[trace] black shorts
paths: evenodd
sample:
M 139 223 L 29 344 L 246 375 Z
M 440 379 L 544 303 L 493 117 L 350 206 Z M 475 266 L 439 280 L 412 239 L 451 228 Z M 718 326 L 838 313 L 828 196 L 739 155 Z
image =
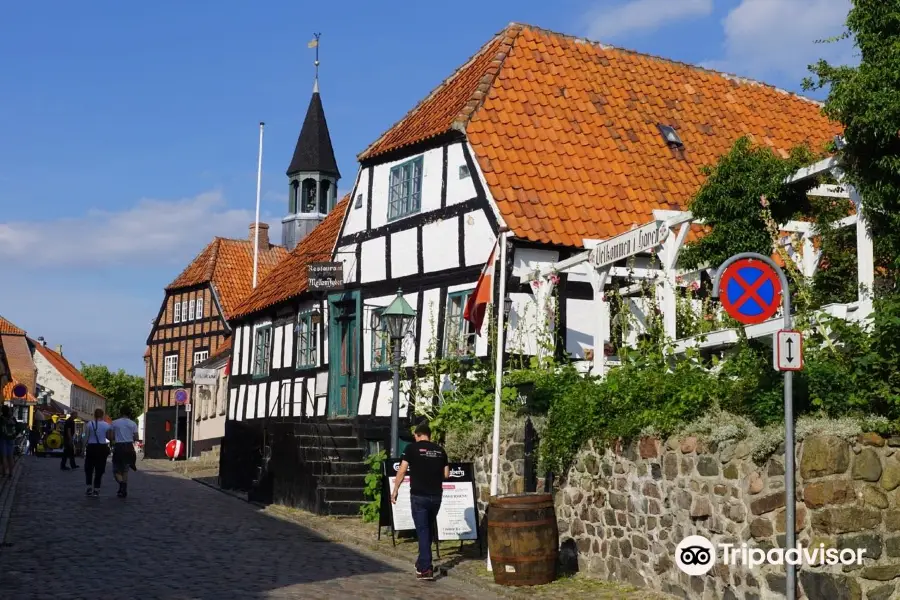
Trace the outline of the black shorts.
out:
M 113 470 L 117 473 L 123 473 L 136 464 L 136 454 L 133 443 L 115 443 L 112 454 Z

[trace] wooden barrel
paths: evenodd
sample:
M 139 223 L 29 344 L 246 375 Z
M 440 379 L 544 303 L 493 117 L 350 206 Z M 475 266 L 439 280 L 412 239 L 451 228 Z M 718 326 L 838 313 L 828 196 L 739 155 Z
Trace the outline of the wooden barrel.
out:
M 555 580 L 559 549 L 559 538 L 553 498 L 550 493 L 506 495 L 491 497 L 488 510 L 488 547 L 495 583 L 503 585 L 524 586 L 547 584 Z

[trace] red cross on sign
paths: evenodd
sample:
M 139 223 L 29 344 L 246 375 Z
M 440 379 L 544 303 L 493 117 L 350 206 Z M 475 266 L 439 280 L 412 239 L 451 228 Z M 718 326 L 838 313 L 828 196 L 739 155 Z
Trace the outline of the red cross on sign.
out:
M 762 261 L 744 258 L 736 261 L 727 267 L 720 280 L 720 298 L 724 309 L 732 318 L 746 325 L 762 323 L 775 315 L 782 301 L 780 280 L 775 270 Z

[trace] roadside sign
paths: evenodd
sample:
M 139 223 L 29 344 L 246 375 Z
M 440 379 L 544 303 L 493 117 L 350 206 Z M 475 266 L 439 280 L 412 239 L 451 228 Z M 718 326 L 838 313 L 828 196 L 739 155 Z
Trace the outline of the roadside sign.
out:
M 167 457 L 173 460 L 178 457 L 183 456 L 184 452 L 184 444 L 179 440 L 170 440 L 166 445 L 165 450 Z
M 175 391 L 174 396 L 176 404 L 182 405 L 186 403 L 188 399 L 188 393 L 186 389 L 180 388 Z
M 776 335 L 775 352 L 775 358 L 774 363 L 777 371 L 798 371 L 802 369 L 803 365 L 803 359 L 802 336 L 801 332 L 793 330 L 779 330 Z
M 761 323 L 773 317 L 781 305 L 782 301 L 780 278 L 773 268 L 764 262 L 748 258 L 742 258 L 727 266 L 720 278 L 720 298 L 724 309 L 732 318 L 746 325 Z
M 590 262 L 596 268 L 607 266 L 624 259 L 649 250 L 663 243 L 668 235 L 669 231 L 667 225 L 662 221 L 653 221 L 644 225 L 601 242 L 590 251 Z
M 184 405 L 185 411 L 187 413 L 191 413 L 192 409 L 192 407 L 191 403 L 188 403 Z

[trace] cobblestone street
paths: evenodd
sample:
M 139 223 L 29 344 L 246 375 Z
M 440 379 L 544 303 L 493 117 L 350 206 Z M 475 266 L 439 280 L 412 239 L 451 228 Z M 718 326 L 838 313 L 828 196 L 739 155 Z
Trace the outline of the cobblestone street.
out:
M 101 598 L 118 599 L 327 598 L 416 598 L 441 599 L 490 598 L 492 594 L 448 577 L 432 583 L 415 581 L 412 565 L 390 558 L 376 557 L 316 535 L 312 530 L 262 514 L 256 507 L 147 464 L 139 464 L 140 472 L 132 473 L 127 500 L 115 497 L 116 484 L 108 464 L 100 498 L 85 498 L 83 471 L 60 472 L 57 460 L 26 456 L 0 558 L 0 596 L 3 600 Z

